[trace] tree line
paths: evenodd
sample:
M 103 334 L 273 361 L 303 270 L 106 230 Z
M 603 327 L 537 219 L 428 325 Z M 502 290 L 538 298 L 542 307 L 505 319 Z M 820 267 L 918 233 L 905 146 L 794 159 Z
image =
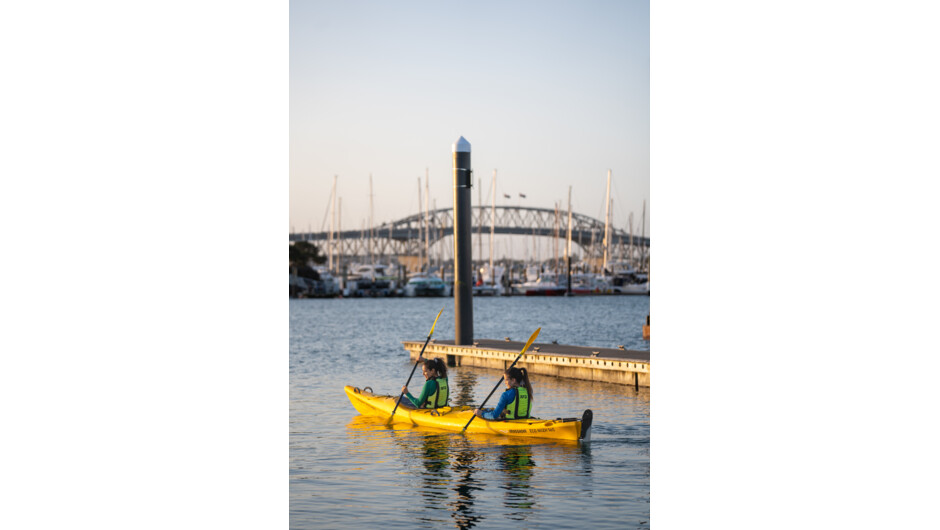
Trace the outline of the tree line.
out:
M 290 273 L 300 277 L 316 280 L 320 279 L 319 273 L 310 266 L 310 262 L 317 265 L 323 264 L 326 260 L 317 246 L 306 241 L 299 241 L 290 244 L 289 258 L 290 266 Z

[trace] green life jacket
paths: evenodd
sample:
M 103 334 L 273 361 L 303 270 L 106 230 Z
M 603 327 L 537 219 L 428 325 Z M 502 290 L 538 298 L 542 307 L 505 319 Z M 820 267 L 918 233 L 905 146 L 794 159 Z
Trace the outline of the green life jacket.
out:
M 516 387 L 516 397 L 506 408 L 503 413 L 505 419 L 522 419 L 529 418 L 530 410 L 530 401 L 527 389 L 523 386 Z
M 430 395 L 428 397 L 422 407 L 431 409 L 443 407 L 447 405 L 449 395 L 447 378 L 443 377 L 441 378 L 435 378 L 434 380 L 437 384 L 436 390 Z

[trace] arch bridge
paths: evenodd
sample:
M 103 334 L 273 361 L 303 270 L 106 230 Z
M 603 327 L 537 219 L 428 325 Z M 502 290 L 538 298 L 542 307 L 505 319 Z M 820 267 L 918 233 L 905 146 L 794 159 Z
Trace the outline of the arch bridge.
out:
M 369 228 L 334 232 L 332 243 L 329 232 L 290 233 L 290 241 L 324 242 L 320 247 L 324 255 L 329 253 L 329 245 L 333 245 L 334 255 L 347 257 L 356 256 L 363 258 L 385 256 L 423 256 L 426 238 L 429 248 L 444 239 L 453 238 L 453 209 L 447 208 L 428 211 L 426 223 L 424 212 Z M 516 206 L 496 206 L 494 234 L 559 238 L 563 241 L 567 238 L 567 210 Z M 589 216 L 572 212 L 572 244 L 581 246 L 583 259 L 594 259 L 603 257 L 604 222 Z M 610 226 L 609 260 L 623 259 L 647 269 L 650 240 Z M 471 215 L 473 236 L 489 236 L 494 210 L 492 206 L 473 206 Z M 454 247 L 450 245 L 450 259 Z

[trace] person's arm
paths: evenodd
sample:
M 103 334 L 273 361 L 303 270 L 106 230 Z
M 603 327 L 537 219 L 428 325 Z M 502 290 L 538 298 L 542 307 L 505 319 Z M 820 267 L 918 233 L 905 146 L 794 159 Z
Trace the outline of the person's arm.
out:
M 491 411 L 483 411 L 481 416 L 485 419 L 490 420 L 495 420 L 499 419 L 503 411 L 515 398 L 516 393 L 515 389 L 509 389 L 504 391 L 499 400 L 495 409 Z
M 411 405 L 416 407 L 417 406 L 415 400 L 417 399 L 407 390 L 407 386 L 404 386 L 402 390 L 403 401 L 406 400 L 411 403 Z
M 409 392 L 406 396 L 410 400 L 415 407 L 421 407 L 422 405 L 429 396 L 434 393 L 437 387 L 436 381 L 432 379 L 426 381 L 418 398 L 414 398 Z

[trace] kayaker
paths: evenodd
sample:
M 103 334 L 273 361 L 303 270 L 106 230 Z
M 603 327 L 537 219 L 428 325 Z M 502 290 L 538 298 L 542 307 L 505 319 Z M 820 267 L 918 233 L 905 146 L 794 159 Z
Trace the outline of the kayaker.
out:
M 441 358 L 425 359 L 422 367 L 422 371 L 426 380 L 419 397 L 415 398 L 408 392 L 407 385 L 402 388 L 403 398 L 400 405 L 409 408 L 438 408 L 447 406 L 449 394 L 446 365 Z
M 504 379 L 507 389 L 503 392 L 495 409 L 474 409 L 474 415 L 488 420 L 507 419 L 521 419 L 530 417 L 533 393 L 526 369 L 513 367 L 504 372 Z

